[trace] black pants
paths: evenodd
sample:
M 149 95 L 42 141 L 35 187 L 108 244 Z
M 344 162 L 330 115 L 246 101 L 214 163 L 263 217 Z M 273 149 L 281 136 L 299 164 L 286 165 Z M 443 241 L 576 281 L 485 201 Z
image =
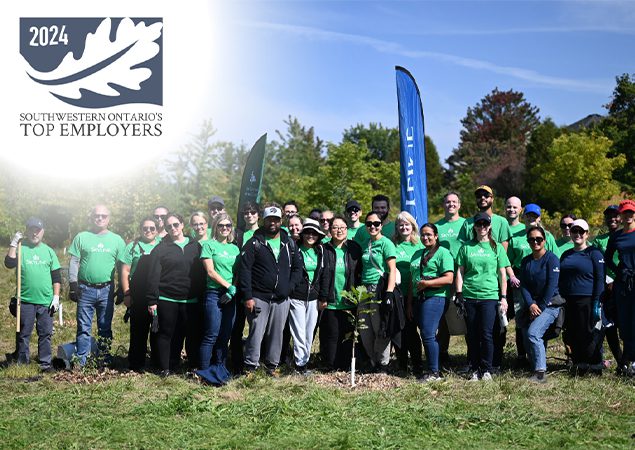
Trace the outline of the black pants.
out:
M 189 366 L 197 368 L 201 334 L 200 325 L 201 312 L 197 303 L 181 303 L 159 300 L 158 308 L 159 329 L 157 339 L 158 362 L 160 370 L 176 370 L 180 364 L 184 339 Z
M 498 304 L 497 299 L 484 300 L 466 299 L 465 305 L 466 309 L 467 334 L 468 342 L 468 355 L 472 370 L 482 373 L 492 371 L 493 359 L 494 353 L 493 334 L 495 327 L 495 321 L 498 321 Z
M 130 343 L 128 356 L 129 368 L 135 370 L 145 369 L 145 360 L 147 352 L 147 348 L 148 336 L 150 334 L 150 346 L 152 351 L 153 358 L 152 362 L 155 367 L 159 367 L 158 360 L 156 360 L 157 352 L 153 350 L 156 348 L 156 334 L 149 333 L 152 320 L 152 318 L 148 311 L 148 305 L 144 298 L 133 298 L 130 310 Z
M 338 310 L 324 309 L 322 315 L 319 332 L 320 346 L 320 352 L 327 370 L 349 370 L 351 361 L 353 343 L 351 337 L 347 335 L 353 331 L 353 326 L 349 320 L 349 314 L 344 310 Z
M 243 303 L 237 299 L 236 302 L 236 312 L 234 324 L 232 330 L 230 341 L 230 354 L 232 370 L 234 374 L 238 374 L 242 373 L 243 369 L 244 350 L 243 345 L 243 337 L 246 320 L 245 309 Z
M 591 297 L 581 296 L 567 296 L 565 308 L 565 325 L 567 332 L 567 339 L 571 347 L 572 355 L 572 360 L 574 364 L 584 363 L 589 364 L 597 364 L 601 363 L 601 342 L 598 338 L 600 332 L 594 329 L 595 323 L 593 319 L 593 301 Z
M 408 365 L 408 357 L 409 353 L 412 361 L 412 368 L 414 372 L 419 372 L 423 369 L 422 360 L 422 344 L 421 337 L 418 331 L 416 321 L 406 320 L 406 324 L 401 336 L 401 347 L 397 349 L 397 358 L 400 368 L 407 371 Z M 441 321 L 444 321 L 443 316 Z

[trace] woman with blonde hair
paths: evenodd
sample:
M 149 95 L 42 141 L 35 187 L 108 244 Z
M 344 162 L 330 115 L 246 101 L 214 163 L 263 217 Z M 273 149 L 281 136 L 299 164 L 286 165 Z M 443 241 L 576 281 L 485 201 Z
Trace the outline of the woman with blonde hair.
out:
M 189 224 L 191 228 L 191 237 L 195 240 L 202 244 L 203 241 L 206 241 L 211 238 L 211 232 L 208 228 L 207 216 L 204 212 L 196 211 L 191 215 L 189 220 Z

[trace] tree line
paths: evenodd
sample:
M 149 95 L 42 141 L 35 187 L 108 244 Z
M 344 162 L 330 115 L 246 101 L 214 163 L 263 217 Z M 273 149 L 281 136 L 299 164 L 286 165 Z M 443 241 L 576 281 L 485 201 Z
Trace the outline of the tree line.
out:
M 540 119 L 539 108 L 529 103 L 522 92 L 494 90 L 469 109 L 463 119 L 459 143 L 443 166 L 432 138 L 427 135 L 425 144 L 430 215 L 440 214 L 441 199 L 447 190 L 454 190 L 471 200 L 474 185 L 487 184 L 494 187 L 500 207 L 505 196 L 515 195 L 527 202 L 539 203 L 547 217 L 570 212 L 598 223 L 604 206 L 633 191 L 635 181 L 635 74 L 618 76 L 605 116 L 590 116 L 570 126 L 557 126 L 550 117 Z M 186 215 L 197 210 L 205 211 L 208 196 L 219 195 L 225 198 L 229 213 L 236 214 L 242 171 L 251 145 L 216 140 L 212 120 L 206 120 L 196 134 L 171 158 L 150 160 L 132 172 L 110 180 L 96 180 L 80 185 L 57 183 L 54 187 L 36 183 L 8 164 L 0 168 L 0 239 L 8 239 L 32 214 L 41 217 L 47 225 L 47 241 L 56 248 L 66 245 L 74 234 L 85 228 L 88 212 L 95 203 L 103 202 L 111 208 L 113 230 L 130 239 L 134 238 L 139 220 L 159 204 Z M 368 206 L 372 196 L 380 191 L 391 198 L 394 212 L 399 210 L 399 137 L 397 128 L 386 127 L 379 123 L 357 124 L 343 131 L 341 142 L 335 143 L 322 141 L 313 127 L 302 124 L 291 115 L 284 121 L 286 129 L 269 138 L 261 200 L 282 202 L 294 198 L 305 215 L 313 206 L 340 211 L 347 199 L 353 198 Z M 470 213 L 470 200 L 464 203 L 464 212 Z

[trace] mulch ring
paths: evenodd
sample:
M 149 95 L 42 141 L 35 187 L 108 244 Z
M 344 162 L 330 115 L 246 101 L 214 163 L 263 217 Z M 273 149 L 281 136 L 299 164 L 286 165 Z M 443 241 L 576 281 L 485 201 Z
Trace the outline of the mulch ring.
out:
M 406 379 L 392 375 L 380 373 L 366 374 L 361 374 L 357 373 L 355 378 L 356 384 L 355 388 L 351 387 L 351 376 L 350 372 L 334 372 L 325 374 L 319 373 L 312 376 L 309 379 L 319 385 L 333 387 L 337 387 L 345 389 L 366 390 L 372 391 L 392 389 L 402 386 L 407 383 Z
M 94 384 L 117 378 L 117 379 L 126 378 L 136 378 L 141 377 L 144 375 L 131 371 L 120 371 L 107 368 L 96 370 L 72 371 L 57 371 L 51 378 L 56 381 L 77 384 Z

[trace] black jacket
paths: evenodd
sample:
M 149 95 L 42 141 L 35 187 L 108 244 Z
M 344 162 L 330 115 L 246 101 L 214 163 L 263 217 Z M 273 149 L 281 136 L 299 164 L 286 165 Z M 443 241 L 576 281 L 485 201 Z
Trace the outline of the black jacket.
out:
M 305 301 L 309 300 L 324 299 L 328 298 L 330 280 L 329 276 L 330 272 L 326 266 L 323 256 L 324 252 L 324 246 L 319 244 L 314 247 L 318 259 L 316 268 L 312 282 L 309 280 L 302 256 L 300 251 L 300 256 L 302 260 L 302 276 L 294 288 L 290 296 L 291 298 Z
M 357 286 L 361 285 L 361 281 L 362 263 L 361 265 L 362 250 L 359 244 L 352 240 L 347 240 L 345 244 L 346 248 L 345 257 L 345 280 L 344 290 L 350 290 L 352 286 Z M 324 254 L 325 266 L 329 272 L 328 281 L 328 292 L 327 299 L 329 303 L 336 303 L 336 293 L 334 287 L 335 278 L 336 256 L 335 247 L 329 242 L 324 245 Z
M 241 253 L 239 275 L 239 286 L 241 295 L 244 300 L 255 298 L 267 301 L 276 300 L 283 300 L 288 297 L 302 277 L 302 261 L 298 247 L 288 236 L 284 230 L 280 231 L 281 250 L 277 262 L 272 250 L 266 243 L 263 228 L 256 231 L 251 239 L 244 244 Z
M 177 300 L 183 300 L 195 298 L 200 299 L 204 293 L 205 281 L 205 272 L 200 257 L 201 247 L 197 241 L 190 239 L 189 243 L 182 248 L 167 238 L 159 243 L 149 255 L 148 281 L 146 297 L 149 305 L 156 305 L 159 296 L 166 297 Z

